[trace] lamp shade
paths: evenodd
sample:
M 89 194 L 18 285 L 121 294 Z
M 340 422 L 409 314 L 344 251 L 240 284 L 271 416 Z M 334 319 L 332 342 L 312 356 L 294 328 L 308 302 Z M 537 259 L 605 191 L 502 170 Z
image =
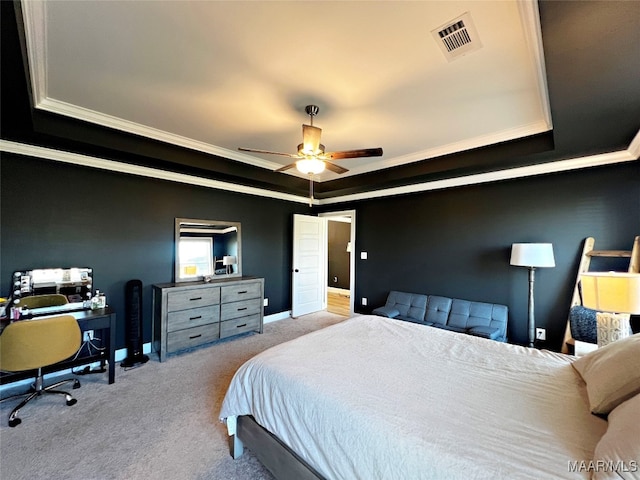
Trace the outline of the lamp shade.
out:
M 555 263 L 552 244 L 550 243 L 514 243 L 512 246 L 510 264 L 515 266 L 538 267 L 555 267 Z
M 232 265 L 236 264 L 236 256 L 232 256 L 226 255 L 228 256 L 223 256 L 223 265 L 226 266 Z
M 640 314 L 640 273 L 614 272 L 586 272 L 581 275 L 582 302 L 585 307 L 604 312 L 636 314 Z

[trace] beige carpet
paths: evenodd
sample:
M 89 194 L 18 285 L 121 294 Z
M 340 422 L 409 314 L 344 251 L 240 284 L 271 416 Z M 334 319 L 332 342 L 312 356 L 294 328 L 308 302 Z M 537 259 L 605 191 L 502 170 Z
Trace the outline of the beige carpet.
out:
M 72 391 L 79 403 L 71 407 L 66 407 L 63 396 L 41 397 L 21 411 L 22 424 L 14 428 L 6 426 L 9 412 L 20 400 L 8 400 L 0 403 L 0 476 L 1 480 L 36 479 L 61 480 L 146 479 L 219 479 L 256 480 L 273 478 L 249 451 L 236 461 L 229 456 L 226 429 L 217 419 L 223 397 L 234 373 L 243 362 L 265 349 L 307 333 L 343 321 L 345 317 L 325 312 L 265 324 L 264 334 L 250 334 L 172 357 L 160 364 L 154 354 L 148 363 L 138 368 L 126 371 L 117 366 L 115 383 L 108 386 L 106 373 L 79 377 L 83 387 Z

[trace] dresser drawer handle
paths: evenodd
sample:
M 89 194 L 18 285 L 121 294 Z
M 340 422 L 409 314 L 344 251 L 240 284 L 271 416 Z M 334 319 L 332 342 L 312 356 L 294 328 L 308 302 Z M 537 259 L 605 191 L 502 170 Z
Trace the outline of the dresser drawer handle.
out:
M 237 311 L 240 311 L 247 310 L 247 307 L 241 307 L 243 308 L 238 308 Z
M 198 338 L 202 336 L 202 334 L 197 334 L 199 335 L 194 335 L 189 337 L 190 339 L 194 339 Z
M 246 322 L 245 324 L 238 325 L 235 327 L 240 328 L 245 327 L 247 326 Z
M 241 294 L 245 294 L 249 292 L 245 290 L 246 291 L 239 291 L 236 293 Z
M 200 316 L 192 317 L 189 318 L 189 320 L 195 320 L 200 319 L 202 318 L 201 314 Z
M 190 298 L 190 301 L 202 300 L 202 297 L 196 297 L 194 298 Z

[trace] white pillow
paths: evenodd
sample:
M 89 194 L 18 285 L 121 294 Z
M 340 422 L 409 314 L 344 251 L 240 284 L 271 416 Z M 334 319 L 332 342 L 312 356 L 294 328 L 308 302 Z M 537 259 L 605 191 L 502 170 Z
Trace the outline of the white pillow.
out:
M 609 414 L 607 430 L 595 448 L 593 467 L 594 465 L 592 480 L 615 479 L 640 479 L 640 394 L 635 396 L 619 405 Z
M 606 415 L 617 406 L 640 392 L 640 334 L 635 334 L 625 339 L 619 340 L 604 346 L 579 358 L 572 365 L 585 381 L 592 413 Z

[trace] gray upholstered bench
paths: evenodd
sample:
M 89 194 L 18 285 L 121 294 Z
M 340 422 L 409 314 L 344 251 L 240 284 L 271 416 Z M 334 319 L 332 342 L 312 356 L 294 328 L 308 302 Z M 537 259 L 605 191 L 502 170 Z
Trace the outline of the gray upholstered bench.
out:
M 508 307 L 504 305 L 464 300 L 440 296 L 391 291 L 384 306 L 374 309 L 372 314 L 417 323 L 503 342 L 507 341 Z

